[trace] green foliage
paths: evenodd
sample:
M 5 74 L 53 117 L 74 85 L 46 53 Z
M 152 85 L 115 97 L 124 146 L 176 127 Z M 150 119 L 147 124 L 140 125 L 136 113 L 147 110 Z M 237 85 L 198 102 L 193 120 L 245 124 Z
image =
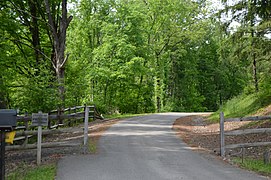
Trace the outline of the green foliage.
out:
M 217 86 L 213 80 L 216 75 L 212 73 L 218 67 L 217 43 L 213 39 L 211 44 L 205 43 L 210 40 L 212 33 L 207 30 L 211 28 L 209 21 L 194 19 L 201 12 L 200 4 L 174 0 L 168 0 L 163 2 L 151 1 L 147 2 L 137 1 L 128 2 L 124 1 L 82 1 L 75 18 L 68 36 L 68 50 L 72 53 L 68 73 L 67 80 L 73 80 L 73 84 L 68 83 L 69 95 L 70 99 L 79 99 L 84 102 L 93 102 L 100 107 L 102 112 L 113 113 L 117 112 L 124 113 L 133 113 L 162 111 L 198 111 L 213 110 L 217 108 L 218 90 Z M 201 67 L 203 61 L 207 68 Z M 213 87 L 209 89 L 204 87 L 209 85 Z M 85 84 L 80 87 L 79 82 Z
M 96 104 L 101 113 L 136 113 L 170 111 L 216 111 L 220 105 L 242 93 L 247 94 L 254 93 L 255 83 L 260 88 L 255 101 L 250 103 L 256 108 L 249 108 L 241 107 L 243 114 L 252 112 L 257 108 L 269 103 L 270 95 L 270 38 L 268 38 L 270 19 L 266 12 L 271 9 L 263 6 L 262 1 L 256 1 L 256 6 L 250 3 L 238 3 L 227 7 L 219 13 L 226 15 L 226 11 L 231 10 L 235 16 L 230 19 L 240 22 L 240 27 L 234 31 L 229 28 L 227 23 L 217 22 L 218 17 L 208 18 L 206 7 L 199 2 L 172 0 L 159 1 L 155 0 L 144 1 L 140 0 L 126 1 L 80 0 L 71 10 L 74 16 L 67 33 L 67 51 L 70 55 L 65 68 L 65 107 L 83 104 Z M 34 112 L 40 110 L 45 112 L 60 106 L 61 100 L 58 96 L 56 73 L 53 66 L 52 55 L 53 49 L 52 38 L 46 22 L 44 2 L 40 0 L 34 2 L 29 0 L 25 1 L 14 0 L 15 4 L 4 0 L 0 5 L 0 15 L 2 23 L 0 25 L 0 107 L 18 108 L 22 111 Z M 50 1 L 52 7 L 56 7 L 61 1 Z M 237 110 L 230 110 L 229 114 L 242 114 Z M 53 17 L 61 12 L 56 8 L 53 12 Z M 257 75 L 252 74 L 253 67 L 257 69 Z M 243 10 L 238 15 L 238 10 Z
M 40 72 L 34 77 L 36 78 L 18 78 L 15 82 L 20 86 L 15 88 L 11 88 L 11 91 L 15 90 L 14 91 L 12 97 L 11 95 L 12 100 L 11 102 L 13 107 L 19 108 L 22 112 L 26 111 L 30 113 L 32 112 L 36 112 L 40 111 L 47 112 L 57 107 L 57 98 L 56 86 L 54 83 L 54 77 L 50 74 L 52 74 L 45 66 L 44 68 L 40 68 Z
M 39 0 L 35 1 L 21 1 L 16 0 L 12 1 L 1 1 L 0 7 L 1 9 L 0 15 L 2 22 L 0 26 L 1 41 L 0 46 L 1 51 L 0 64 L 0 107 L 7 108 L 19 108 L 22 112 L 26 111 L 30 113 L 39 111 L 40 110 L 47 112 L 52 109 L 55 109 L 59 100 L 56 95 L 55 75 L 53 69 L 51 59 L 52 45 L 48 27 L 46 23 L 44 1 Z M 59 3 L 58 1 L 54 1 L 50 2 L 53 4 Z M 55 10 L 54 13 L 58 13 Z
M 259 109 L 265 107 L 271 103 L 270 99 L 271 95 L 270 87 L 271 83 L 270 78 L 270 53 L 268 53 L 271 41 L 269 35 L 268 27 L 263 25 L 271 20 L 264 14 L 271 10 L 266 7 L 264 2 L 255 0 L 256 1 L 251 1 L 243 0 L 245 1 L 235 2 L 221 10 L 220 13 L 226 15 L 230 10 L 234 15 L 226 21 L 221 21 L 222 25 L 220 31 L 225 33 L 225 35 L 220 37 L 219 57 L 223 64 L 227 68 L 223 72 L 223 89 L 221 85 L 221 94 L 224 94 L 225 99 L 221 99 L 224 100 L 231 99 L 224 104 L 222 109 L 227 117 L 240 117 L 249 115 L 254 113 Z M 229 26 L 232 21 L 240 22 L 239 27 L 233 30 Z M 218 120 L 219 111 L 210 116 L 212 120 Z M 237 96 L 241 91 L 243 91 L 241 95 Z
M 266 15 L 270 13 L 270 6 L 265 4 L 269 2 L 265 2 L 256 0 L 252 1 L 246 0 L 231 3 L 224 8 L 224 9 L 219 12 L 225 16 L 228 12 L 232 12 L 231 17 L 226 21 L 222 21 L 225 27 L 227 32 L 230 32 L 229 39 L 231 42 L 227 41 L 231 44 L 230 50 L 231 50 L 228 54 L 229 61 L 237 63 L 241 66 L 246 67 L 247 75 L 250 81 L 249 83 L 253 84 L 255 93 L 262 90 L 259 88 L 259 84 L 265 79 L 265 76 L 270 76 L 270 53 L 268 53 L 270 49 L 270 36 L 269 27 L 265 25 L 270 23 L 270 16 Z M 238 22 L 240 26 L 233 30 L 229 27 L 232 21 Z M 228 1 L 224 1 L 225 5 Z

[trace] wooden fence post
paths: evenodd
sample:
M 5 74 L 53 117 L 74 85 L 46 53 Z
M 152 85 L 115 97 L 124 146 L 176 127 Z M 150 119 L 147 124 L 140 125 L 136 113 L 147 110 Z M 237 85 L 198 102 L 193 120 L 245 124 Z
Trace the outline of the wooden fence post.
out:
M 72 124 L 72 119 L 69 118 L 68 121 L 68 126 L 71 127 L 72 126 L 71 122 Z M 69 114 L 71 114 L 71 108 L 70 106 L 68 110 Z
M 58 125 L 60 124 L 63 124 L 63 120 L 62 115 L 64 115 L 64 111 L 63 107 L 59 107 L 57 112 L 58 118 Z M 57 130 L 58 128 L 58 127 L 57 125 Z
M 75 115 L 77 111 L 76 107 L 75 106 L 73 112 Z M 72 119 L 74 120 L 74 123 L 72 124 L 77 124 L 77 122 L 76 118 Z
M 41 150 L 42 136 L 42 126 L 40 125 L 38 126 L 38 130 L 37 145 L 37 165 L 39 166 L 41 163 Z
M 88 147 L 88 128 L 89 114 L 89 107 L 85 105 L 85 111 L 84 126 L 84 145 L 83 143 L 84 147 L 84 153 L 86 154 Z
M 48 119 L 48 122 L 47 129 L 51 129 L 51 119 Z M 51 112 L 49 112 L 48 114 L 50 117 L 51 113 Z
M 268 148 L 266 148 L 264 153 L 263 154 L 264 160 L 264 164 L 268 165 L 269 163 L 270 165 L 270 152 Z
M 1 180 L 5 180 L 5 145 L 6 147 L 5 138 L 5 132 L 6 131 L 2 130 L 0 132 L 1 145 L 0 150 L 1 159 L 0 160 L 0 178 Z
M 29 124 L 28 120 L 24 120 L 25 130 L 26 131 L 30 130 L 29 129 Z M 25 135 L 25 139 L 23 145 L 27 145 L 28 143 L 28 135 Z M 25 117 L 29 116 L 28 115 L 27 111 L 26 113 L 25 111 Z
M 220 154 L 223 158 L 225 155 L 225 143 L 224 128 L 224 113 L 222 112 L 220 112 Z
M 93 114 L 93 121 L 97 120 L 96 119 L 96 105 L 94 103 Z

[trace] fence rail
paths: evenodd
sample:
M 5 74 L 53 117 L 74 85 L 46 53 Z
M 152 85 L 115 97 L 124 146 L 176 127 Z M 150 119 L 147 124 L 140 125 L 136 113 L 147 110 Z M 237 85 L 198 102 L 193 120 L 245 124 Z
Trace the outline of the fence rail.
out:
M 271 119 L 271 116 L 254 116 L 250 117 L 246 117 L 232 118 L 228 118 L 223 121 L 228 122 L 232 122 L 236 121 L 234 122 L 249 121 L 253 121 L 266 120 Z
M 59 114 L 59 110 L 54 110 L 49 112 L 48 119 L 49 122 L 47 128 L 42 131 L 42 135 L 54 134 L 58 134 L 70 132 L 70 129 L 61 129 L 61 127 L 65 127 L 67 126 L 72 127 L 76 123 L 83 121 L 86 118 L 85 115 L 86 108 L 88 112 L 88 118 L 92 118 L 94 120 L 99 119 L 103 119 L 102 115 L 98 112 L 95 106 L 84 106 L 80 106 L 70 107 L 63 110 Z M 38 134 L 37 127 L 32 125 L 31 121 L 33 116 L 26 114 L 25 115 L 17 116 L 17 127 L 15 128 L 16 132 L 16 137 L 15 135 L 14 141 L 23 141 L 21 145 L 10 145 L 5 148 L 8 150 L 15 150 L 36 148 L 38 146 L 35 144 L 28 144 L 28 139 Z M 75 146 L 79 144 L 59 143 L 43 143 L 42 146 L 48 148 L 52 147 Z M 61 119 L 63 123 L 59 123 L 59 119 Z
M 229 136 L 240 135 L 252 134 L 263 133 L 271 133 L 271 128 L 261 128 L 259 129 L 251 129 L 237 130 L 226 132 L 224 134 Z
M 243 135 L 250 134 L 265 133 L 269 133 L 271 132 L 271 128 L 265 128 L 251 129 L 237 130 L 226 132 L 224 130 L 224 122 L 233 122 L 252 121 L 256 121 L 267 120 L 271 119 L 271 116 L 255 116 L 247 117 L 233 118 L 229 118 L 225 119 L 224 114 L 222 111 L 220 114 L 220 155 L 224 157 L 225 155 L 226 149 L 242 148 L 253 147 L 262 146 L 266 146 L 271 145 L 271 142 L 257 142 L 249 143 L 233 144 L 225 145 L 225 136 L 230 136 Z
M 77 143 L 71 143 L 55 142 L 51 142 L 49 143 L 42 143 L 42 148 L 50 148 L 61 147 L 65 147 L 78 146 L 82 144 Z M 32 149 L 36 149 L 37 148 L 37 144 L 28 144 L 24 145 L 17 145 L 7 146 L 5 147 L 7 151 L 18 150 Z

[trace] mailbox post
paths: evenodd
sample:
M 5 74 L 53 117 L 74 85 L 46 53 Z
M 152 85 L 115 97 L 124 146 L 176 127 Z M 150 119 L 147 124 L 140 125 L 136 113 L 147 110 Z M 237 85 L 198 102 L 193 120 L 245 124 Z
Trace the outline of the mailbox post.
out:
M 5 132 L 1 130 L 1 134 L 0 132 L 1 136 L 1 158 L 0 165 L 1 173 L 0 171 L 1 175 L 1 179 L 5 180 L 3 179 L 5 179 Z
M 16 127 L 17 119 L 16 121 L 17 112 L 16 110 L 6 109 L 0 109 L 0 126 L 1 144 L 1 151 L 0 172 L 1 173 L 0 176 L 1 180 L 4 180 L 5 178 L 5 133 L 8 132 L 12 131 Z

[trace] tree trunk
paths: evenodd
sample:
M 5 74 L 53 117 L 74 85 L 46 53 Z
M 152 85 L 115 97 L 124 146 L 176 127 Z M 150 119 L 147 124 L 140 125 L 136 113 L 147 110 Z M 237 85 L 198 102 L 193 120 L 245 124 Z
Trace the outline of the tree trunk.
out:
M 107 91 L 109 84 L 108 86 L 109 81 L 107 79 L 106 82 L 104 90 L 104 104 L 107 105 Z
M 41 57 L 41 50 L 40 43 L 39 30 L 37 14 L 38 14 L 37 11 L 36 3 L 34 1 L 30 0 L 29 3 L 29 5 L 31 16 L 30 30 L 32 37 L 32 44 L 34 49 L 36 62 L 36 65 L 38 65 Z
M 143 75 L 140 76 L 140 81 L 139 85 L 138 92 L 136 100 L 137 104 L 136 102 L 136 107 L 135 114 L 139 113 L 138 112 L 139 105 L 141 105 L 140 102 L 141 93 L 141 89 L 143 81 Z
M 256 4 L 255 0 L 253 0 L 252 2 L 251 0 L 250 9 L 251 16 L 250 19 L 251 37 L 252 38 L 251 45 L 252 49 L 251 52 L 253 53 L 251 53 L 253 64 L 253 76 L 254 82 L 255 92 L 258 92 L 259 90 L 258 85 L 257 64 L 255 49 L 255 32 L 253 28 L 254 28 L 254 21 L 255 17 L 254 13 L 254 8 L 252 8 L 256 6 Z
M 6 95 L 4 84 L 2 76 L 0 76 L 0 109 L 6 109 L 7 108 Z
M 257 65 L 256 56 L 254 52 L 253 54 L 253 73 L 254 81 L 255 91 L 258 92 L 259 91 L 258 82 L 258 78 L 257 75 L 258 77 L 257 72 Z
M 54 49 L 53 55 L 51 61 L 56 73 L 56 76 L 58 84 L 59 98 L 61 102 L 60 101 L 59 110 L 59 115 L 61 115 L 65 105 L 64 104 L 65 99 L 64 92 L 65 94 L 64 81 L 64 75 L 65 69 L 64 67 L 67 61 L 68 57 L 68 54 L 65 58 L 66 39 L 66 35 L 67 29 L 73 17 L 71 16 L 67 17 L 67 0 L 62 0 L 62 10 L 61 15 L 63 15 L 59 18 L 52 17 L 57 15 L 57 13 L 51 13 L 55 11 L 55 9 L 50 9 L 49 1 L 47 0 L 43 0 L 45 1 L 45 5 L 48 18 L 48 25 L 51 31 L 51 32 L 53 39 L 53 51 Z M 60 118 L 59 123 L 63 124 L 62 123 L 62 120 Z M 55 22 L 56 20 L 60 22 Z
M 257 67 L 257 63 L 255 49 L 254 30 L 251 30 L 251 34 L 252 40 L 251 44 L 252 48 L 252 55 L 251 53 L 252 58 L 253 74 L 253 78 L 254 82 L 255 92 L 258 92 L 259 90 L 258 86 Z M 252 22 L 251 25 L 251 29 L 253 25 L 253 24 Z
M 264 160 L 264 164 L 266 165 L 270 164 L 270 153 L 269 149 L 266 149 L 264 153 L 263 152 Z

